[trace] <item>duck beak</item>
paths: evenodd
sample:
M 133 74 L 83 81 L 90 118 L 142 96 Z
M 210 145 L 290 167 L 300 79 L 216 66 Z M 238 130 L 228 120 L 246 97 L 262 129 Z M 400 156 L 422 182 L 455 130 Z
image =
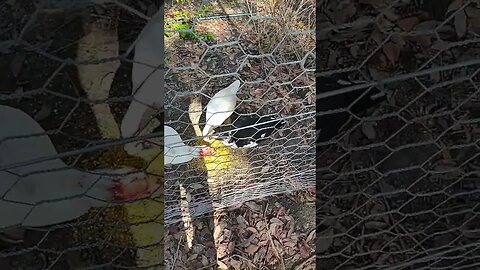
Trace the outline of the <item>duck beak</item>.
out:
M 199 150 L 200 157 L 201 155 L 202 157 L 215 155 L 217 153 L 213 150 L 214 149 L 210 147 L 206 147 Z

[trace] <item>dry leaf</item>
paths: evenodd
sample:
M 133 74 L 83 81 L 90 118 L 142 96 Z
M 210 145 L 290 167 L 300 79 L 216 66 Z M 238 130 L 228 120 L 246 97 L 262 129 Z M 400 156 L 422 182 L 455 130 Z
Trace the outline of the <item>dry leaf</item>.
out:
M 476 33 L 477 35 L 480 34 L 480 18 L 471 18 L 469 21 L 470 24 L 472 28 L 472 31 Z
M 387 15 L 383 15 L 379 17 L 377 21 L 378 29 L 383 32 L 388 31 L 388 29 L 390 29 L 394 28 L 395 24 L 391 21 L 385 17 Z
M 266 223 L 264 221 L 260 221 L 256 224 L 256 228 L 260 231 L 261 231 L 266 227 Z
M 391 39 L 391 41 L 399 45 L 403 48 L 404 45 L 405 47 L 406 42 L 404 37 L 398 34 L 392 34 Z
M 218 264 L 218 268 L 222 270 L 228 270 L 228 266 L 224 263 L 222 261 L 218 261 L 217 264 Z
M 18 77 L 19 74 L 24 62 L 26 58 L 26 54 L 22 53 L 19 53 L 15 55 L 10 64 L 11 73 L 16 77 Z
M 391 42 L 387 42 L 382 48 L 382 49 L 390 63 L 393 65 L 396 63 L 399 58 L 402 47 L 401 45 L 395 43 L 390 41 Z
M 369 73 L 373 80 L 379 81 L 384 79 L 388 78 L 390 74 L 388 72 L 384 72 L 377 70 L 373 68 L 369 68 Z
M 196 190 L 198 189 L 202 189 L 205 188 L 202 184 L 198 183 L 192 183 L 194 184 L 190 184 L 189 187 Z
M 264 246 L 268 244 L 269 242 L 269 240 L 263 240 L 264 241 L 260 241 L 258 244 L 258 246 Z M 265 234 L 261 234 L 265 236 L 267 235 Z M 264 238 L 266 239 L 266 237 Z
M 221 243 L 223 244 L 218 245 L 217 250 L 217 256 L 218 258 L 222 258 L 226 256 L 228 253 L 227 254 L 228 247 L 226 243 Z
M 260 205 L 250 201 L 251 202 L 246 202 L 245 205 L 253 211 L 257 212 L 261 212 L 261 207 Z
M 232 205 L 227 209 L 230 211 L 236 210 L 237 209 L 241 207 L 243 205 L 240 203 Z
M 314 239 L 316 232 L 316 230 L 312 230 L 309 234 L 306 239 L 306 242 L 309 242 Z
M 8 40 L 4 41 L 0 41 L 0 53 L 7 54 L 11 53 L 12 52 L 12 48 L 15 44 L 16 41 L 14 40 Z
M 267 253 L 267 247 L 263 247 L 261 248 L 257 251 L 256 255 L 259 255 L 255 257 L 259 258 L 257 259 L 260 260 L 264 260 L 265 256 Z
M 455 29 L 458 37 L 460 38 L 464 36 L 466 34 L 467 28 L 467 18 L 465 13 L 466 12 L 462 10 L 455 15 L 454 20 Z
M 356 13 L 356 8 L 354 3 L 350 3 L 345 6 L 341 8 L 341 12 L 337 12 L 333 15 L 335 15 L 335 22 L 338 24 L 342 24 L 346 22 L 353 17 Z
M 370 221 L 365 223 L 365 227 L 366 229 L 370 229 L 381 230 L 386 228 L 387 226 L 387 224 L 383 222 L 377 221 Z
M 214 231 L 214 239 L 218 239 L 218 238 L 220 235 L 222 229 L 219 223 L 215 228 Z
M 441 51 L 448 50 L 446 49 L 450 48 L 450 44 L 448 42 L 441 40 L 437 40 L 432 44 L 432 48 L 437 50 Z
M 327 62 L 327 66 L 329 67 L 333 67 L 337 66 L 337 61 L 338 53 L 336 51 L 332 50 L 330 50 L 330 51 Z
M 441 24 L 441 22 L 433 20 L 429 20 L 431 21 L 425 21 L 418 24 L 414 27 L 414 31 L 419 32 L 421 32 L 434 33 L 435 29 Z
M 277 260 L 274 252 L 272 248 L 269 248 L 266 254 L 266 258 L 265 259 L 268 263 L 268 264 L 272 265 L 276 263 Z
M 245 250 L 249 255 L 253 255 L 259 248 L 257 245 L 253 244 L 252 244 L 248 246 Z
M 373 29 L 375 30 L 371 33 L 370 38 L 375 41 L 375 43 L 379 45 L 383 43 L 384 38 L 383 33 L 382 33 L 377 29 Z
M 313 250 L 305 241 L 300 241 L 298 245 L 299 251 L 300 254 L 303 259 L 308 258 L 311 254 Z
M 416 43 L 420 46 L 425 47 L 430 47 L 432 43 L 432 39 L 430 36 L 426 35 L 420 35 L 416 36 L 413 36 L 409 38 L 412 41 Z
M 392 192 L 396 191 L 397 189 L 391 185 L 383 181 L 381 182 L 380 183 L 381 191 L 385 193 Z
M 242 229 L 246 229 L 248 227 L 248 223 L 247 222 L 243 216 L 236 216 L 238 217 L 236 219 L 238 223 Z
M 197 269 L 202 268 L 202 266 L 201 262 L 197 261 L 193 261 L 189 263 L 189 266 L 193 268 L 193 269 Z M 183 270 L 185 269 L 179 266 L 177 266 L 173 269 L 176 270 Z
M 204 266 L 210 265 L 209 264 L 209 262 L 206 256 L 202 255 L 202 259 L 201 259 L 203 267 Z
M 278 239 L 280 239 L 280 236 L 282 232 L 282 225 L 277 223 L 274 223 L 270 224 L 270 232 L 272 236 Z
M 381 204 L 376 204 L 370 209 L 370 213 L 372 214 L 376 214 L 383 213 L 385 212 L 385 206 Z
M 290 221 L 289 224 L 288 224 L 290 228 L 287 233 L 287 237 L 291 237 L 294 232 L 295 226 L 294 228 L 294 223 L 292 220 L 290 224 Z
M 253 227 L 251 227 L 251 226 L 246 229 L 254 234 L 258 234 L 258 230 Z
M 480 8 L 472 7 L 466 7 L 465 10 L 466 13 L 469 18 L 480 18 Z
M 383 11 L 383 14 L 388 20 L 385 21 L 386 23 L 387 21 L 389 26 L 394 26 L 391 23 L 391 21 L 395 21 L 399 19 L 399 15 L 394 12 L 396 11 L 391 9 L 387 9 Z
M 455 11 L 461 8 L 464 2 L 463 0 L 456 0 L 452 1 L 447 10 L 446 13 L 447 14 L 453 11 Z
M 375 131 L 376 122 L 372 121 L 367 121 L 362 124 L 362 131 L 365 136 L 369 139 L 372 140 L 376 138 L 376 129 Z
M 278 251 L 281 256 L 283 253 L 283 247 L 281 243 L 277 240 L 273 240 L 273 245 L 274 243 L 275 247 Z
M 408 18 L 404 18 L 397 21 L 397 24 L 402 30 L 407 31 L 411 31 L 419 22 L 420 21 L 418 17 L 406 17 Z
M 436 71 L 438 72 L 434 72 L 430 73 L 430 79 L 433 80 L 431 81 L 436 83 L 440 82 L 441 78 L 441 76 L 440 72 Z M 432 65 L 432 68 L 436 67 L 438 65 Z M 432 104 L 430 104 L 434 106 L 436 105 Z
M 230 242 L 228 245 L 228 246 L 227 250 L 230 255 L 234 250 L 235 248 L 235 242 Z
M 354 45 L 350 47 L 349 50 L 352 56 L 356 58 L 356 56 L 357 58 L 359 53 L 360 47 L 358 45 Z
M 256 264 L 258 263 L 260 259 L 260 256 L 259 252 L 256 252 L 254 255 L 254 257 L 252 261 L 255 265 Z
M 228 229 L 224 229 L 223 231 L 223 235 L 225 239 L 230 239 L 231 235 L 231 231 Z
M 462 229 L 461 231 L 463 235 L 467 238 L 476 239 L 480 239 L 480 230 L 476 229 L 478 230 L 467 230 Z
M 271 218 L 270 221 L 272 223 L 277 223 L 281 225 L 283 225 L 283 223 L 280 219 L 276 218 Z
M 359 0 L 359 3 L 362 4 L 367 4 L 372 6 L 376 8 L 385 7 L 386 7 L 387 3 L 386 5 L 385 0 Z
M 376 53 L 371 59 L 371 61 L 372 65 L 376 67 L 376 69 L 383 70 L 387 69 L 388 65 L 388 61 L 384 53 L 380 52 L 376 52 Z
M 43 103 L 40 110 L 34 115 L 34 119 L 39 122 L 44 120 L 50 116 L 53 110 L 51 105 L 50 102 L 46 102 L 44 103 Z
M 320 237 L 317 237 L 316 240 L 316 252 L 319 253 L 323 252 L 329 249 L 331 245 L 333 242 L 333 230 L 334 229 L 330 228 L 324 231 L 319 234 Z
M 239 261 L 232 259 L 230 259 L 230 266 L 231 266 L 236 270 L 240 270 L 242 265 L 243 264 Z

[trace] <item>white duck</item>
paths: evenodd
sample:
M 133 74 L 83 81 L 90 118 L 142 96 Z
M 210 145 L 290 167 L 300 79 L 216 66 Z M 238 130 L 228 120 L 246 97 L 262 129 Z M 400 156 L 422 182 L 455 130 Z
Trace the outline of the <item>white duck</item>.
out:
M 121 123 L 121 134 L 123 138 L 134 136 L 139 134 L 147 124 L 150 119 L 154 114 L 163 110 L 164 102 L 164 69 L 160 67 L 163 66 L 163 46 L 164 38 L 162 34 L 163 22 L 163 13 L 161 8 L 150 20 L 140 34 L 135 45 L 134 54 L 134 62 L 132 68 L 132 89 L 133 99 Z M 138 152 L 143 149 L 140 142 L 125 144 L 125 150 L 130 154 L 138 156 Z
M 110 206 L 112 201 L 137 199 L 156 188 L 153 177 L 148 177 L 143 173 L 139 173 L 130 168 L 125 168 L 114 170 L 105 170 L 93 172 L 86 172 L 68 167 L 61 159 L 57 158 L 19 167 L 9 167 L 9 165 L 16 164 L 34 159 L 45 158 L 57 155 L 57 151 L 41 126 L 27 114 L 20 110 L 11 107 L 0 105 L 0 117 L 4 128 L 0 129 L 0 166 L 7 168 L 0 170 L 0 229 L 20 225 L 27 227 L 39 227 L 61 223 L 75 219 L 86 213 L 92 207 L 103 207 Z M 103 173 L 116 174 L 108 176 Z
M 211 148 L 206 146 L 191 146 L 185 145 L 180 136 L 174 129 L 169 126 L 164 125 L 164 165 L 169 166 L 188 162 L 194 158 L 215 155 L 215 151 Z
M 214 95 L 208 103 L 206 107 L 206 123 L 202 132 L 203 136 L 207 136 L 210 135 L 211 130 L 217 127 L 222 125 L 227 118 L 232 114 L 236 106 L 237 98 L 236 94 L 240 87 L 240 81 L 236 80 L 231 84 L 227 87 L 221 90 Z

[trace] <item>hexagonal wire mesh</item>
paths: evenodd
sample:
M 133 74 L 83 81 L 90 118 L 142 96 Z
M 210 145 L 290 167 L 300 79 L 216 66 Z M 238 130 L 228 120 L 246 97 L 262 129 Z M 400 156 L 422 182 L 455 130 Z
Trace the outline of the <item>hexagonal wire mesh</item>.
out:
M 387 1 L 362 1 L 363 5 L 357 5 L 356 1 L 321 1 L 319 9 L 317 79 L 320 89 L 325 85 L 322 81 L 334 74 L 365 81 L 357 85 L 346 86 L 338 85 L 333 90 L 317 93 L 317 123 L 320 128 L 327 128 L 323 122 L 329 115 L 344 124 L 338 135 L 317 143 L 317 225 L 320 232 L 317 236 L 317 269 L 478 269 L 480 252 L 478 243 L 480 219 L 478 215 L 480 194 L 480 115 L 478 109 L 480 102 L 480 46 L 478 22 L 480 7 L 478 1 Z M 386 97 L 383 101 L 368 107 L 365 102 L 372 95 L 384 92 Z M 334 108 L 325 108 L 324 100 L 344 103 Z M 349 15 L 336 15 L 338 10 L 342 10 Z M 356 98 L 346 96 L 352 93 Z
M 190 29 L 166 29 L 172 36 L 166 39 L 166 85 L 165 124 L 176 130 L 187 145 L 201 144 L 201 130 L 206 122 L 205 107 L 213 95 L 238 79 L 241 83 L 233 117 L 216 130 L 214 135 L 225 135 L 229 132 L 251 127 L 258 129 L 259 123 L 255 123 L 239 126 L 234 115 L 240 117 L 251 116 L 255 117 L 268 116 L 287 121 L 284 126 L 253 148 L 235 149 L 226 146 L 217 140 L 209 144 L 216 151 L 216 155 L 181 165 L 175 165 L 165 170 L 165 225 L 194 217 L 250 200 L 276 194 L 285 193 L 314 186 L 315 162 L 314 140 L 315 136 L 314 116 L 315 112 L 314 98 L 315 92 L 315 58 L 314 29 L 282 29 L 283 18 L 246 12 L 235 12 L 218 16 L 194 18 Z M 309 6 L 310 12 L 314 14 L 314 6 Z M 194 120 L 199 118 L 199 124 Z
M 132 99 L 131 74 L 129 55 L 148 17 L 142 13 L 157 14 L 158 5 L 143 6 L 137 1 L 109 1 L 117 4 L 95 5 L 88 1 L 42 1 L 52 4 L 46 7 L 20 1 L 1 2 L 1 52 L 2 80 L 0 116 L 2 126 L 0 133 L 0 269 L 102 269 L 106 267 L 159 267 L 163 262 L 163 205 L 161 197 L 156 194 L 147 199 L 115 205 L 111 202 L 115 179 L 128 182 L 134 172 L 140 172 L 137 179 L 157 181 L 163 176 L 163 164 L 146 164 L 142 159 L 127 155 L 122 146 L 134 138 L 120 139 L 119 126 Z

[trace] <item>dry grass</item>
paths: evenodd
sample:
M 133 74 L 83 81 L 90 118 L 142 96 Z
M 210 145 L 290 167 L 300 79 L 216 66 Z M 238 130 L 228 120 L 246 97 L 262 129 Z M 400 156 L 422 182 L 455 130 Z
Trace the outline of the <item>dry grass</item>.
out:
M 267 20 L 263 19 L 259 20 L 252 19 L 252 28 L 253 36 L 250 37 L 262 53 L 270 53 L 280 42 L 282 47 L 287 48 L 290 52 L 299 56 L 304 55 L 314 47 L 314 40 L 298 33 L 315 29 L 315 1 L 311 0 L 303 0 L 299 1 L 293 0 L 260 0 L 260 1 L 246 0 L 246 6 L 249 12 L 262 16 L 272 16 L 276 19 Z

